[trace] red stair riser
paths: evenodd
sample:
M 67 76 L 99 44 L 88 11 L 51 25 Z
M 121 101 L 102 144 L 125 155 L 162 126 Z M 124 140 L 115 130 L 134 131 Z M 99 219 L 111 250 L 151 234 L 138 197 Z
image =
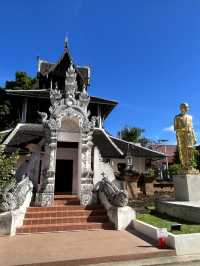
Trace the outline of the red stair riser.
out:
M 101 205 L 91 206 L 86 207 L 81 205 L 68 205 L 64 206 L 60 206 L 44 207 L 31 207 L 27 208 L 28 213 L 30 211 L 31 213 L 31 211 L 35 212 L 39 211 L 37 212 L 48 211 L 60 211 L 76 209 L 81 210 L 89 210 L 104 209 Z
M 26 213 L 25 218 L 37 218 L 54 217 L 64 217 L 69 216 L 67 217 L 74 216 L 91 216 L 102 215 L 106 215 L 106 211 L 104 210 L 72 210 L 70 211 L 61 211 L 43 212 L 28 212 Z
M 55 203 L 54 201 L 54 206 L 58 206 L 63 205 L 61 206 L 65 205 L 63 206 L 76 205 L 80 205 L 80 202 L 78 201 L 69 202 L 67 201 L 56 201 Z
M 90 223 L 92 224 L 81 224 L 63 225 L 65 224 L 57 225 L 50 225 L 33 227 L 29 226 L 24 227 L 20 228 L 17 228 L 17 233 L 27 233 L 44 232 L 48 232 L 61 231 L 76 230 L 80 230 L 95 229 L 93 230 L 100 229 L 111 229 L 113 228 L 111 224 L 109 223 L 104 224 L 100 223 L 99 224 L 95 223 L 94 224 Z
M 95 205 L 86 207 L 81 205 L 79 200 L 77 196 L 73 195 L 55 195 L 54 206 L 50 207 L 29 207 L 26 212 L 22 227 L 17 228 L 16 232 L 20 234 L 23 233 L 49 232 L 73 230 L 82 230 L 95 229 L 93 230 L 102 229 L 113 229 L 113 225 L 109 222 L 106 211 L 101 205 Z
M 78 223 L 95 222 L 108 222 L 108 218 L 104 216 L 95 216 L 93 217 L 70 217 L 52 218 L 34 219 L 25 219 L 23 225 L 30 225 L 47 224 L 51 224 L 68 223 Z

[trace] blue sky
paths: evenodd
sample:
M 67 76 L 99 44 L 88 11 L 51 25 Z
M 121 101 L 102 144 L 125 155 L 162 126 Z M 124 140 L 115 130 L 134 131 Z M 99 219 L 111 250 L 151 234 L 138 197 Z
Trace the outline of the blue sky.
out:
M 194 117 L 194 126 L 198 136 L 200 132 L 200 114 L 199 110 L 200 86 L 200 0 L 77 0 L 22 0 L 14 1 L 1 1 L 0 30 L 1 41 L 0 58 L 0 84 L 4 84 L 5 80 L 13 79 L 16 70 L 26 71 L 33 77 L 36 73 L 36 56 L 55 62 L 63 51 L 64 38 L 67 34 L 73 58 L 77 65 L 91 65 L 92 71 L 91 85 L 89 89 L 91 95 L 117 100 L 119 104 L 107 120 L 106 127 L 114 135 L 126 124 L 144 128 L 146 136 L 155 140 L 160 139 L 168 139 L 170 143 L 174 143 L 175 137 L 170 127 L 174 116 L 178 111 L 179 102 L 188 102 L 191 106 L 191 112 Z

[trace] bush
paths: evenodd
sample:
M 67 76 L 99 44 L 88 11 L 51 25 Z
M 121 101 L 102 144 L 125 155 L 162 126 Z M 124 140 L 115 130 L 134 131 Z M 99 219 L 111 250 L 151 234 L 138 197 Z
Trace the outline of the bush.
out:
M 18 157 L 18 152 L 13 153 L 10 155 L 5 154 L 4 149 L 4 147 L 1 143 L 0 145 L 0 189 L 2 189 L 9 184 L 15 182 L 14 176 L 15 174 L 16 164 Z
M 170 177 L 174 177 L 173 176 L 178 174 L 178 172 L 181 168 L 180 164 L 172 164 L 174 165 L 170 165 L 168 168 L 168 172 L 170 176 Z
M 148 177 L 155 177 L 156 175 L 156 170 L 153 168 L 149 168 L 147 174 Z

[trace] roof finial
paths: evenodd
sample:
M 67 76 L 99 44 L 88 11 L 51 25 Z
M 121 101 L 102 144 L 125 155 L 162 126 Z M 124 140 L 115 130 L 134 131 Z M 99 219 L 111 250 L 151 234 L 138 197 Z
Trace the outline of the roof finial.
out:
M 69 37 L 65 36 L 64 45 L 64 49 L 67 49 L 68 47 L 68 38 Z
M 41 60 L 39 56 L 37 56 L 37 71 L 39 74 L 40 70 Z

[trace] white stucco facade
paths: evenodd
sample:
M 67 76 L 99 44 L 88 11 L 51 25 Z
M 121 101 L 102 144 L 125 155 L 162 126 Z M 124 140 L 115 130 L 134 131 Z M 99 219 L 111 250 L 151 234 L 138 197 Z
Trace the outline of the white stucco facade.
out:
M 93 163 L 94 171 L 93 182 L 95 187 L 101 180 L 102 178 L 102 173 L 104 173 L 111 183 L 115 178 L 113 169 L 109 163 L 104 162 L 102 157 L 101 156 L 99 149 L 96 147 L 94 147 L 94 156 Z

